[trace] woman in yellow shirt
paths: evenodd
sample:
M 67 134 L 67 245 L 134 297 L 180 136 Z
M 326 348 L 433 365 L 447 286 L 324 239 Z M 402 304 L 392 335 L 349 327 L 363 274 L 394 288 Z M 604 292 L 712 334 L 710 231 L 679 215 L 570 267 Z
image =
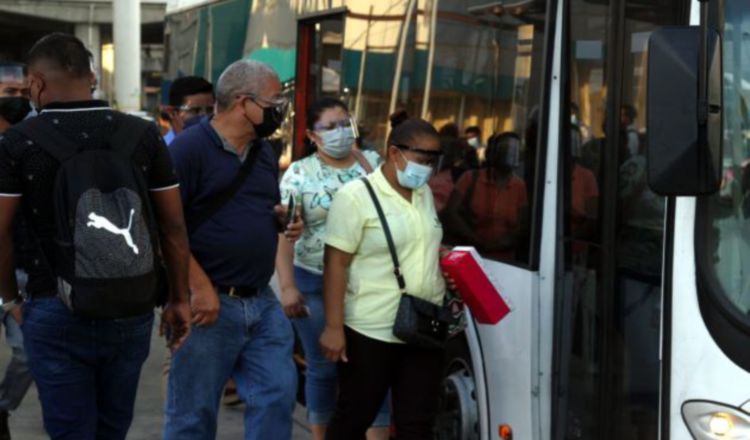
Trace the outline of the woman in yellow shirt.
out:
M 387 392 L 391 388 L 394 421 L 399 438 L 431 440 L 442 373 L 443 351 L 407 345 L 393 335 L 393 327 L 401 295 L 381 222 L 363 181 L 354 181 L 341 188 L 335 196 L 327 221 L 324 279 L 324 297 L 326 313 L 326 326 L 320 341 L 325 356 L 339 363 L 339 395 L 336 411 L 328 429 L 327 440 L 348 440 L 361 438 L 374 419 Z M 439 135 L 431 124 L 419 119 L 410 119 L 395 127 L 389 137 L 385 163 L 367 178 L 380 202 L 391 230 L 409 294 L 436 304 L 442 304 L 447 288 L 439 266 L 440 245 L 443 231 L 435 211 L 433 197 L 427 183 L 441 154 Z

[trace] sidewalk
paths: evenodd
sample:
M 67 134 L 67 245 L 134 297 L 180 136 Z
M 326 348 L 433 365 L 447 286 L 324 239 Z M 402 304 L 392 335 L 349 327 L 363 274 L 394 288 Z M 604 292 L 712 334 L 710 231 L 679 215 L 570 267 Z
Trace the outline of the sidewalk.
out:
M 161 368 L 165 352 L 165 342 L 158 338 L 158 331 L 155 327 L 152 338 L 151 353 L 144 366 L 139 387 L 133 424 L 129 434 L 128 440 L 161 440 L 162 422 Z M 48 438 L 43 430 L 40 407 L 36 391 L 33 386 L 22 404 L 10 417 L 10 426 L 13 440 L 43 440 Z M 221 408 L 217 439 L 237 440 L 243 438 L 243 408 Z M 298 407 L 295 417 L 295 426 L 293 440 L 310 440 L 309 430 L 305 426 L 304 409 Z M 5 342 L 4 330 L 0 342 L 0 371 L 4 371 L 9 361 L 10 351 Z

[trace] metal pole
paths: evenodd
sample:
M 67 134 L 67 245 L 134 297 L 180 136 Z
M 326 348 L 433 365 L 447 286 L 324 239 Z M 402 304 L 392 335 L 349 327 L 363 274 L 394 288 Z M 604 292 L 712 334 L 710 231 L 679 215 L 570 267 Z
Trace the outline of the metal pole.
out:
M 141 9 L 140 0 L 113 0 L 113 20 L 115 63 L 115 99 L 119 110 L 126 112 L 140 111 L 141 105 Z
M 406 42 L 410 25 L 417 0 L 410 0 L 406 10 L 405 19 L 403 25 L 402 23 L 399 47 L 394 75 L 393 85 L 389 109 L 389 116 L 394 113 L 398 97 L 401 73 L 402 68 Z
M 359 68 L 357 92 L 355 102 L 355 120 L 358 122 L 361 114 L 361 101 L 365 75 L 367 53 L 369 46 L 369 38 L 374 6 L 372 4 L 370 7 L 365 36 L 364 50 L 363 51 Z
M 432 6 L 430 28 L 430 39 L 429 43 L 427 67 L 425 85 L 421 115 L 422 119 L 427 119 L 427 115 L 429 107 L 431 91 L 432 75 L 434 61 L 435 45 L 436 28 L 438 5 L 439 0 L 432 0 Z

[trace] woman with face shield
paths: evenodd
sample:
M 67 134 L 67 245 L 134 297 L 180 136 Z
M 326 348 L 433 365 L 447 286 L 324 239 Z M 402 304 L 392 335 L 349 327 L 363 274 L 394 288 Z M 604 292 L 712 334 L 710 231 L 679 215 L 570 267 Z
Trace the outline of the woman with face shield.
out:
M 458 181 L 446 209 L 445 220 L 451 236 L 456 237 L 457 244 L 470 245 L 476 247 L 485 257 L 503 261 L 512 261 L 516 259 L 517 245 L 526 221 L 528 206 L 528 196 L 525 182 L 513 173 L 520 161 L 520 137 L 514 133 L 508 132 L 490 137 L 486 152 L 486 160 L 482 169 L 465 173 Z
M 320 342 L 327 359 L 339 362 L 339 392 L 336 410 L 326 438 L 330 440 L 346 440 L 359 439 L 376 415 L 384 397 L 391 390 L 395 427 L 400 439 L 431 440 L 442 375 L 443 350 L 405 343 L 394 335 L 394 326 L 402 295 L 401 283 L 409 295 L 439 306 L 443 304 L 447 288 L 438 262 L 443 231 L 436 213 L 432 194 L 427 184 L 441 155 L 439 136 L 433 126 L 420 119 L 410 119 L 396 126 L 389 136 L 386 162 L 363 181 L 351 182 L 337 193 L 329 215 L 326 242 L 324 283 L 326 314 L 326 325 Z M 396 276 L 384 225 L 388 225 L 401 276 Z M 379 202 L 385 221 L 381 220 L 374 199 Z
M 335 409 L 336 387 L 336 364 L 325 359 L 318 344 L 325 322 L 322 298 L 324 241 L 327 227 L 327 218 L 335 194 L 344 184 L 365 176 L 379 165 L 381 158 L 375 151 L 358 151 L 354 146 L 357 135 L 356 125 L 343 102 L 332 98 L 322 98 L 309 109 L 307 137 L 311 152 L 309 156 L 291 164 L 281 182 L 281 201 L 288 206 L 291 199 L 306 222 L 302 238 L 294 245 L 284 241 L 279 242 L 276 265 L 281 289 L 281 301 L 286 314 L 292 319 L 303 348 L 307 365 L 305 392 L 309 420 L 314 440 L 322 440 Z M 384 402 L 368 436 L 368 440 L 387 439 L 390 422 L 389 403 Z

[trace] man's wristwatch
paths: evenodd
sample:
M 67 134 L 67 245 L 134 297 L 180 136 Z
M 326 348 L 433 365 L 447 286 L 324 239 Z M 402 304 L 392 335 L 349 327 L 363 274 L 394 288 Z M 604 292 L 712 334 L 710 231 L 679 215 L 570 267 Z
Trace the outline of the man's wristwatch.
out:
M 23 302 L 23 298 L 19 295 L 11 301 L 9 302 L 2 302 L 2 310 L 5 314 L 12 311 L 19 306 Z

